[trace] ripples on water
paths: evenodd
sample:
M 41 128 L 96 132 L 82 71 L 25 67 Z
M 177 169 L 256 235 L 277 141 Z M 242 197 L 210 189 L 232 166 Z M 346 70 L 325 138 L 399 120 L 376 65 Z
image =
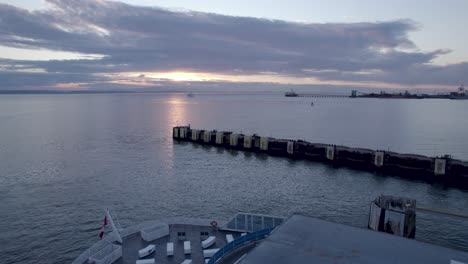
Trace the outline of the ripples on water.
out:
M 314 107 L 309 106 L 311 99 L 285 98 L 279 95 L 200 95 L 190 99 L 182 94 L 108 94 L 104 95 L 28 95 L 0 97 L 0 257 L 7 263 L 68 263 L 97 240 L 104 207 L 116 209 L 123 225 L 130 225 L 160 217 L 177 216 L 212 218 L 227 218 L 239 211 L 244 211 L 287 216 L 294 212 L 361 227 L 366 227 L 369 202 L 380 194 L 400 195 L 417 199 L 418 205 L 466 212 L 468 205 L 468 192 L 437 185 L 339 168 L 334 169 L 324 164 L 291 160 L 263 155 L 183 143 L 174 143 L 171 138 L 172 126 L 190 123 L 193 127 L 235 131 L 319 142 L 431 155 L 448 153 L 462 159 L 468 159 L 468 119 L 462 114 L 468 111 L 468 102 L 440 100 L 314 99 Z M 418 212 L 417 221 L 417 239 L 468 251 L 468 220 Z

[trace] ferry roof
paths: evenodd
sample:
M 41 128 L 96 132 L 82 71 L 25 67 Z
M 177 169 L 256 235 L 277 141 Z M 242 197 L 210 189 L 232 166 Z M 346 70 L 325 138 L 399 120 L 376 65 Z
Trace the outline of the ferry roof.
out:
M 427 263 L 468 264 L 468 253 L 425 243 L 388 234 L 350 226 L 334 223 L 300 215 L 293 215 L 258 246 L 251 251 L 240 263 L 245 264 L 274 263 L 322 263 L 326 264 L 347 263 L 371 264 L 378 263 Z

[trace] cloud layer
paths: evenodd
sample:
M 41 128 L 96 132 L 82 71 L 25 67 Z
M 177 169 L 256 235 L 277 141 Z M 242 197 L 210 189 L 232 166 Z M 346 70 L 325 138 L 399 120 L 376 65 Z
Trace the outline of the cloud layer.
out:
M 102 59 L 88 60 L 81 59 L 73 60 L 25 61 L 0 59 L 0 75 L 4 81 L 0 85 L 4 89 L 37 86 L 48 86 L 60 83 L 95 83 L 113 81 L 123 72 L 156 72 L 177 71 L 200 72 L 228 75 L 254 75 L 267 73 L 282 76 L 319 79 L 323 81 L 375 82 L 392 83 L 403 85 L 453 85 L 467 81 L 468 63 L 440 66 L 432 65 L 431 61 L 437 56 L 441 56 L 448 51 L 442 50 L 423 52 L 418 50 L 408 37 L 409 31 L 417 29 L 414 22 L 407 20 L 385 22 L 340 24 L 308 24 L 255 18 L 226 16 L 208 13 L 192 12 L 176 12 L 163 9 L 133 6 L 121 3 L 98 0 L 47 0 L 54 8 L 32 12 L 7 5 L 0 5 L 0 45 L 26 49 L 42 49 L 102 55 Z M 28 69 L 38 69 L 47 73 L 28 72 Z

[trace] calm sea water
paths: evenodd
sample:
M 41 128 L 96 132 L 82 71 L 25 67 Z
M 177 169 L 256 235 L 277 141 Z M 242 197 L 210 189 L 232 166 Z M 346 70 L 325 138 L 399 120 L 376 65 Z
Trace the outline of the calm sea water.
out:
M 239 211 L 262 213 L 286 216 L 297 213 L 361 227 L 366 227 L 369 202 L 381 194 L 399 195 L 417 199 L 419 205 L 456 211 L 468 211 L 468 191 L 393 177 L 386 177 L 342 168 L 334 169 L 326 165 L 183 143 L 174 143 L 171 136 L 173 126 L 189 124 L 193 127 L 226 130 L 319 142 L 431 155 L 452 154 L 455 158 L 468 159 L 468 101 L 426 100 L 332 99 L 286 98 L 281 95 L 200 95 L 190 98 L 183 94 L 105 94 L 101 95 L 9 95 L 0 97 L 0 263 L 68 263 L 97 240 L 104 208 L 109 207 L 117 211 L 123 225 L 137 224 L 142 221 L 171 216 L 214 218 L 227 218 Z M 445 246 L 468 251 L 468 220 L 433 214 L 417 213 L 417 239 Z

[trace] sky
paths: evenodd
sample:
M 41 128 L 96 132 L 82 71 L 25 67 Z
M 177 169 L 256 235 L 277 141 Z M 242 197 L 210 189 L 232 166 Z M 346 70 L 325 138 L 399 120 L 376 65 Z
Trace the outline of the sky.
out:
M 164 0 L 155 1 L 141 0 L 115 2 L 100 0 L 26 0 L 20 1 L 0 0 L 0 90 L 153 90 L 208 87 L 219 89 L 250 89 L 270 87 L 282 89 L 286 87 L 365 87 L 369 89 L 410 89 L 453 90 L 468 80 L 468 37 L 463 27 L 468 24 L 468 1 L 458 0 L 385 1 L 381 0 L 335 0 L 323 1 L 301 0 L 277 1 L 258 0 L 254 1 Z

